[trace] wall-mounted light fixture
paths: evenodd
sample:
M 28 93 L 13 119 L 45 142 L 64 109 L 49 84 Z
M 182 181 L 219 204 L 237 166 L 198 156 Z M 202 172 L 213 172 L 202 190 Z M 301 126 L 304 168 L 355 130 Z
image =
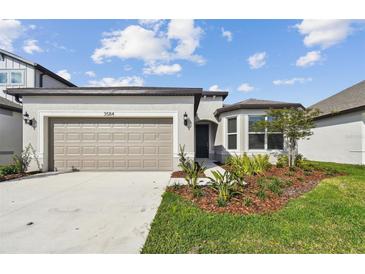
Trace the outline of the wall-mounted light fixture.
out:
M 183 116 L 184 121 L 184 125 L 187 126 L 188 124 L 188 116 L 186 112 L 185 112 Z
M 29 119 L 29 115 L 26 111 L 24 115 L 23 114 L 25 124 L 27 124 L 31 126 L 33 125 L 33 119 Z

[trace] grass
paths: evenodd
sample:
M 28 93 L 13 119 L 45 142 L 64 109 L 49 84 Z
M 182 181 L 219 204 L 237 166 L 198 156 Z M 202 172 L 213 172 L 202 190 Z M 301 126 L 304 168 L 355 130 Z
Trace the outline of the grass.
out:
M 360 166 L 312 162 L 317 166 L 335 169 L 348 175 L 323 180 L 316 188 L 297 199 L 290 201 L 285 208 L 275 213 L 262 215 L 244 215 L 216 214 L 204 212 L 188 201 L 184 200 L 175 194 L 167 192 L 163 195 L 163 199 L 153 223 L 142 253 L 365 253 L 365 168 Z

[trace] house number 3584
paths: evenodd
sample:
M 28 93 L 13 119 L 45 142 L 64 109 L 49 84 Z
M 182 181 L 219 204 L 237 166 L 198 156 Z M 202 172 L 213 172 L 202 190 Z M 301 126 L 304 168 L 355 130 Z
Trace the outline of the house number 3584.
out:
M 104 116 L 111 117 L 109 116 L 114 116 L 114 112 L 104 112 Z

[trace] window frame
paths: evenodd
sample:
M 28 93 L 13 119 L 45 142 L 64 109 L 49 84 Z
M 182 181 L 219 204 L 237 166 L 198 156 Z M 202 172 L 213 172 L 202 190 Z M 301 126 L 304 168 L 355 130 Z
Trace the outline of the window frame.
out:
M 6 73 L 6 79 L 7 79 L 6 83 L 0 83 L 0 86 L 24 86 L 25 84 L 25 78 L 26 72 L 25 74 L 25 69 L 0 69 L 0 73 Z M 11 79 L 12 75 L 12 73 L 21 73 L 21 78 L 22 82 L 20 83 L 12 83 Z
M 250 117 L 255 116 L 264 116 L 264 120 L 267 121 L 269 118 L 269 116 L 264 114 L 251 114 L 253 115 L 248 115 L 248 128 L 247 137 L 248 143 L 247 143 L 249 152 L 250 151 L 281 151 L 285 150 L 285 146 L 284 135 L 283 138 L 283 148 L 281 149 L 269 149 L 268 146 L 268 138 L 269 134 L 284 134 L 281 132 L 272 132 L 267 129 L 267 127 L 265 127 L 264 131 L 250 131 Z M 264 134 L 264 148 L 250 148 L 249 140 L 250 134 Z
M 238 126 L 238 116 L 234 115 L 236 116 L 230 116 L 226 117 L 226 145 L 227 151 L 237 151 L 238 149 L 238 145 L 239 141 L 238 134 L 239 131 Z M 232 120 L 230 119 L 235 119 L 236 121 L 236 131 L 234 132 L 229 132 L 229 120 Z M 234 148 L 229 148 L 229 138 L 227 137 L 234 135 L 236 136 L 236 147 Z

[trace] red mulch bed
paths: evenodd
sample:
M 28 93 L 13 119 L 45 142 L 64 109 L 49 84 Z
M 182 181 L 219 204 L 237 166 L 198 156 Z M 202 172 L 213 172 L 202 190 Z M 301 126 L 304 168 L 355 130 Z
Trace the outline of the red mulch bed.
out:
M 202 195 L 198 197 L 194 197 L 191 189 L 187 186 L 172 186 L 168 188 L 168 191 L 173 192 L 192 202 L 202 209 L 209 212 L 243 214 L 248 214 L 274 212 L 286 205 L 289 200 L 298 197 L 314 188 L 320 181 L 326 178 L 333 177 L 326 174 L 326 172 L 317 170 L 307 173 L 300 169 L 290 172 L 288 168 L 282 168 L 272 167 L 262 175 L 250 176 L 246 176 L 244 180 L 247 184 L 243 192 L 243 195 L 239 195 L 232 197 L 229 203 L 224 207 L 217 206 L 217 192 L 208 186 L 200 186 Z M 257 181 L 261 177 L 266 177 L 268 180 L 271 177 L 277 177 L 288 182 L 290 179 L 290 184 L 282 188 L 283 192 L 280 196 L 266 189 L 266 199 L 261 199 L 256 195 L 260 188 Z M 245 205 L 244 200 L 251 199 L 251 205 Z
M 0 182 L 5 181 L 16 179 L 20 178 L 25 177 L 39 173 L 41 172 L 38 171 L 35 171 L 31 172 L 24 173 L 12 174 L 7 175 L 3 176 L 0 176 Z
M 171 173 L 171 178 L 184 178 L 186 177 L 186 173 L 182 171 L 175 171 Z M 200 173 L 199 176 L 199 178 L 204 178 L 206 177 L 204 173 Z

